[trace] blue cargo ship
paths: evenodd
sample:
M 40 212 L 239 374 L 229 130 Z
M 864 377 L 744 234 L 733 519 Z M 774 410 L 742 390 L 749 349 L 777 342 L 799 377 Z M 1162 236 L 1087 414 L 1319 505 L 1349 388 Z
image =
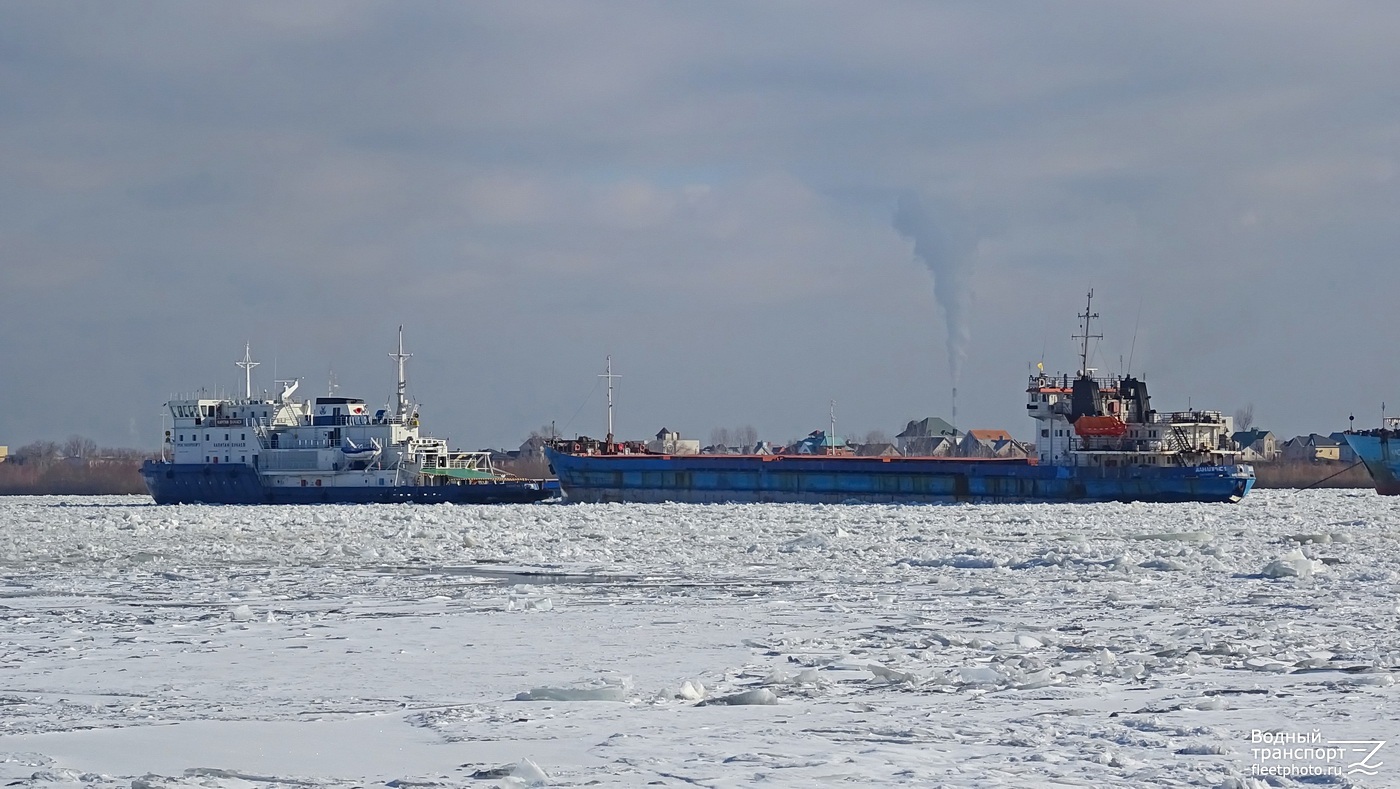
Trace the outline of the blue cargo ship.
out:
M 399 368 L 395 406 L 370 412 L 363 399 L 330 395 L 302 401 L 294 398 L 297 381 L 286 381 L 277 399 L 253 397 L 251 382 L 252 361 L 247 350 L 237 365 L 245 370 L 245 393 L 243 398 L 193 398 L 167 402 L 169 422 L 161 460 L 145 462 L 140 473 L 155 503 L 258 504 L 333 503 L 529 503 L 559 495 L 557 480 L 522 479 L 495 470 L 487 453 L 449 450 L 445 441 L 420 434 L 418 411 L 406 398 L 403 339 L 400 328 L 398 351 L 390 354 Z
M 1345 433 L 1346 441 L 1371 474 L 1377 492 L 1382 495 L 1400 495 L 1400 419 L 1392 418 L 1384 420 L 1386 426 L 1380 429 Z
M 1151 406 L 1145 380 L 1129 376 L 1098 378 L 1088 366 L 1092 292 L 1083 319 L 1081 366 L 1075 376 L 1032 374 L 1027 387 L 1027 412 L 1037 425 L 1036 455 L 1008 460 L 947 457 L 861 457 L 826 454 L 705 455 L 649 452 L 641 443 L 589 440 L 559 441 L 545 451 L 569 502 L 993 503 L 998 502 L 1238 502 L 1253 488 L 1254 468 L 1238 462 L 1229 420 L 1217 411 L 1156 412 Z
M 1253 487 L 1253 471 L 1247 466 L 1188 466 L 1163 468 L 1046 466 L 1018 460 L 923 457 L 876 458 L 788 455 L 748 456 L 720 455 L 669 456 L 641 454 L 579 455 L 547 449 L 548 456 L 569 501 L 587 502 L 796 503 L 949 503 L 1142 501 L 1149 502 L 1237 502 Z

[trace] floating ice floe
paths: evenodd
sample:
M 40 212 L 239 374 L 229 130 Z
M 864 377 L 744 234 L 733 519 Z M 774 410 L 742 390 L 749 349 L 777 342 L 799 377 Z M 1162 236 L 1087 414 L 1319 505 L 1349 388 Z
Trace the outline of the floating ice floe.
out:
M 522 758 L 518 764 L 512 770 L 511 777 L 522 781 L 529 786 L 543 785 L 549 781 L 549 776 L 539 765 L 529 758 Z
M 919 678 L 912 673 L 894 670 L 874 663 L 869 663 L 864 667 L 868 670 L 878 679 L 890 684 L 918 684 Z
M 730 705 L 734 706 L 757 705 L 778 705 L 778 697 L 772 691 L 765 688 L 760 688 L 700 701 L 697 706 L 710 705 Z
M 809 668 L 803 670 L 795 675 L 788 674 L 780 669 L 775 669 L 760 683 L 767 686 L 785 685 L 813 687 L 821 683 L 817 670 Z
M 788 541 L 777 549 L 782 553 L 790 553 L 803 550 L 809 550 L 824 549 L 829 547 L 829 541 L 826 536 L 815 534 L 808 534 Z
M 508 594 L 504 610 L 511 611 L 549 611 L 553 609 L 553 604 L 551 598 L 543 594 L 536 587 L 521 584 L 512 588 Z
M 1215 535 L 1201 531 L 1194 531 L 1190 532 L 1168 532 L 1132 535 L 1130 539 L 1142 541 L 1152 540 L 1202 543 L 1211 541 Z
M 1182 562 L 1173 558 L 1163 557 L 1159 557 L 1139 563 L 1140 568 L 1164 571 L 1185 571 L 1189 568 Z
M 518 694 L 515 698 L 519 701 L 611 701 L 618 702 L 624 700 L 625 694 L 621 688 L 591 688 L 587 689 L 546 687 L 539 687 Z
M 1250 657 L 1244 661 L 1243 666 L 1247 669 L 1255 671 L 1278 673 L 1287 673 L 1291 671 L 1292 667 L 1285 663 L 1273 659 L 1262 657 Z
M 1262 569 L 1261 574 L 1267 577 L 1276 578 L 1291 577 L 1308 578 L 1318 573 L 1324 572 L 1326 567 L 1322 561 L 1314 560 L 1307 557 L 1299 547 L 1272 561 Z
M 992 569 L 1004 566 L 1007 561 L 1003 558 L 984 554 L 980 549 L 974 548 L 945 557 L 921 558 L 908 558 L 900 559 L 898 564 L 903 564 L 913 567 L 949 567 L 959 569 Z
M 677 698 L 693 701 L 697 701 L 704 698 L 706 693 L 706 687 L 699 681 L 692 682 L 688 680 L 683 682 L 677 694 Z
M 575 687 L 553 687 L 549 686 L 537 687 L 516 695 L 516 701 L 605 701 L 620 702 L 625 700 L 631 688 L 631 679 L 623 678 L 607 678 Z
M 1334 543 L 1345 544 L 1354 542 L 1354 537 L 1350 533 L 1341 532 L 1287 535 L 1287 540 L 1302 544 L 1329 544 Z
M 1357 685 L 1380 687 L 1389 687 L 1395 684 L 1394 675 L 1382 669 L 1359 672 L 1348 676 L 1345 681 L 1350 684 Z

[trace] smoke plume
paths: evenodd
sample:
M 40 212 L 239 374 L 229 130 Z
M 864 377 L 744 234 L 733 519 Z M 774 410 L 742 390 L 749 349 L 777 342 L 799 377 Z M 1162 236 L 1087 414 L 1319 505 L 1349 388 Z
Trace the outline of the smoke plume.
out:
M 976 246 L 968 241 L 973 234 L 953 209 L 935 211 L 919 196 L 911 192 L 900 195 L 893 219 L 893 228 L 913 242 L 913 252 L 929 269 L 933 277 L 935 299 L 943 310 L 947 331 L 946 345 L 951 383 L 955 389 L 960 380 L 961 368 L 967 357 L 970 340 L 969 314 L 972 302 L 971 278 Z

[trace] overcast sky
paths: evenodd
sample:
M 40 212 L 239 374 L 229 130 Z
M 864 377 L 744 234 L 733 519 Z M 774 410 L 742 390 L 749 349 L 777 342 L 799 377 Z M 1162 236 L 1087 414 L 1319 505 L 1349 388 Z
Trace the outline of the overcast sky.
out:
M 1029 367 L 1074 371 L 1076 317 L 1091 286 L 1102 321 L 1095 368 L 1145 374 L 1158 409 L 1253 407 L 1257 424 L 1285 435 L 1376 424 L 1384 399 L 1400 414 L 1400 234 L 1397 172 L 1400 138 L 1400 5 L 1392 3 L 1193 2 L 213 3 L 5 2 L 0 13 L 0 445 L 84 434 L 107 446 L 157 447 L 163 401 L 198 388 L 241 392 L 243 343 L 252 343 L 255 389 L 300 376 L 303 393 L 323 394 L 333 373 L 342 393 L 382 404 L 392 395 L 395 327 L 404 325 L 411 389 L 430 431 L 464 448 L 513 445 L 552 420 L 563 433 L 604 433 L 603 359 L 614 357 L 617 433 L 638 438 L 665 426 L 706 440 L 714 428 L 754 424 L 762 437 L 781 442 L 826 426 L 835 399 L 838 433 L 897 432 L 911 419 L 956 413 L 959 426 L 1033 435 L 1023 404 Z

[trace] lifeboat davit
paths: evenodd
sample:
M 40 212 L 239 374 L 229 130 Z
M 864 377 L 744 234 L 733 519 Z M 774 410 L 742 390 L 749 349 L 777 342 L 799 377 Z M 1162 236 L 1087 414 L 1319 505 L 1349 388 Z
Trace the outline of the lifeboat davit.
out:
M 1082 437 L 1121 437 L 1127 433 L 1127 426 L 1122 420 L 1115 416 L 1082 416 L 1073 423 L 1076 434 Z

